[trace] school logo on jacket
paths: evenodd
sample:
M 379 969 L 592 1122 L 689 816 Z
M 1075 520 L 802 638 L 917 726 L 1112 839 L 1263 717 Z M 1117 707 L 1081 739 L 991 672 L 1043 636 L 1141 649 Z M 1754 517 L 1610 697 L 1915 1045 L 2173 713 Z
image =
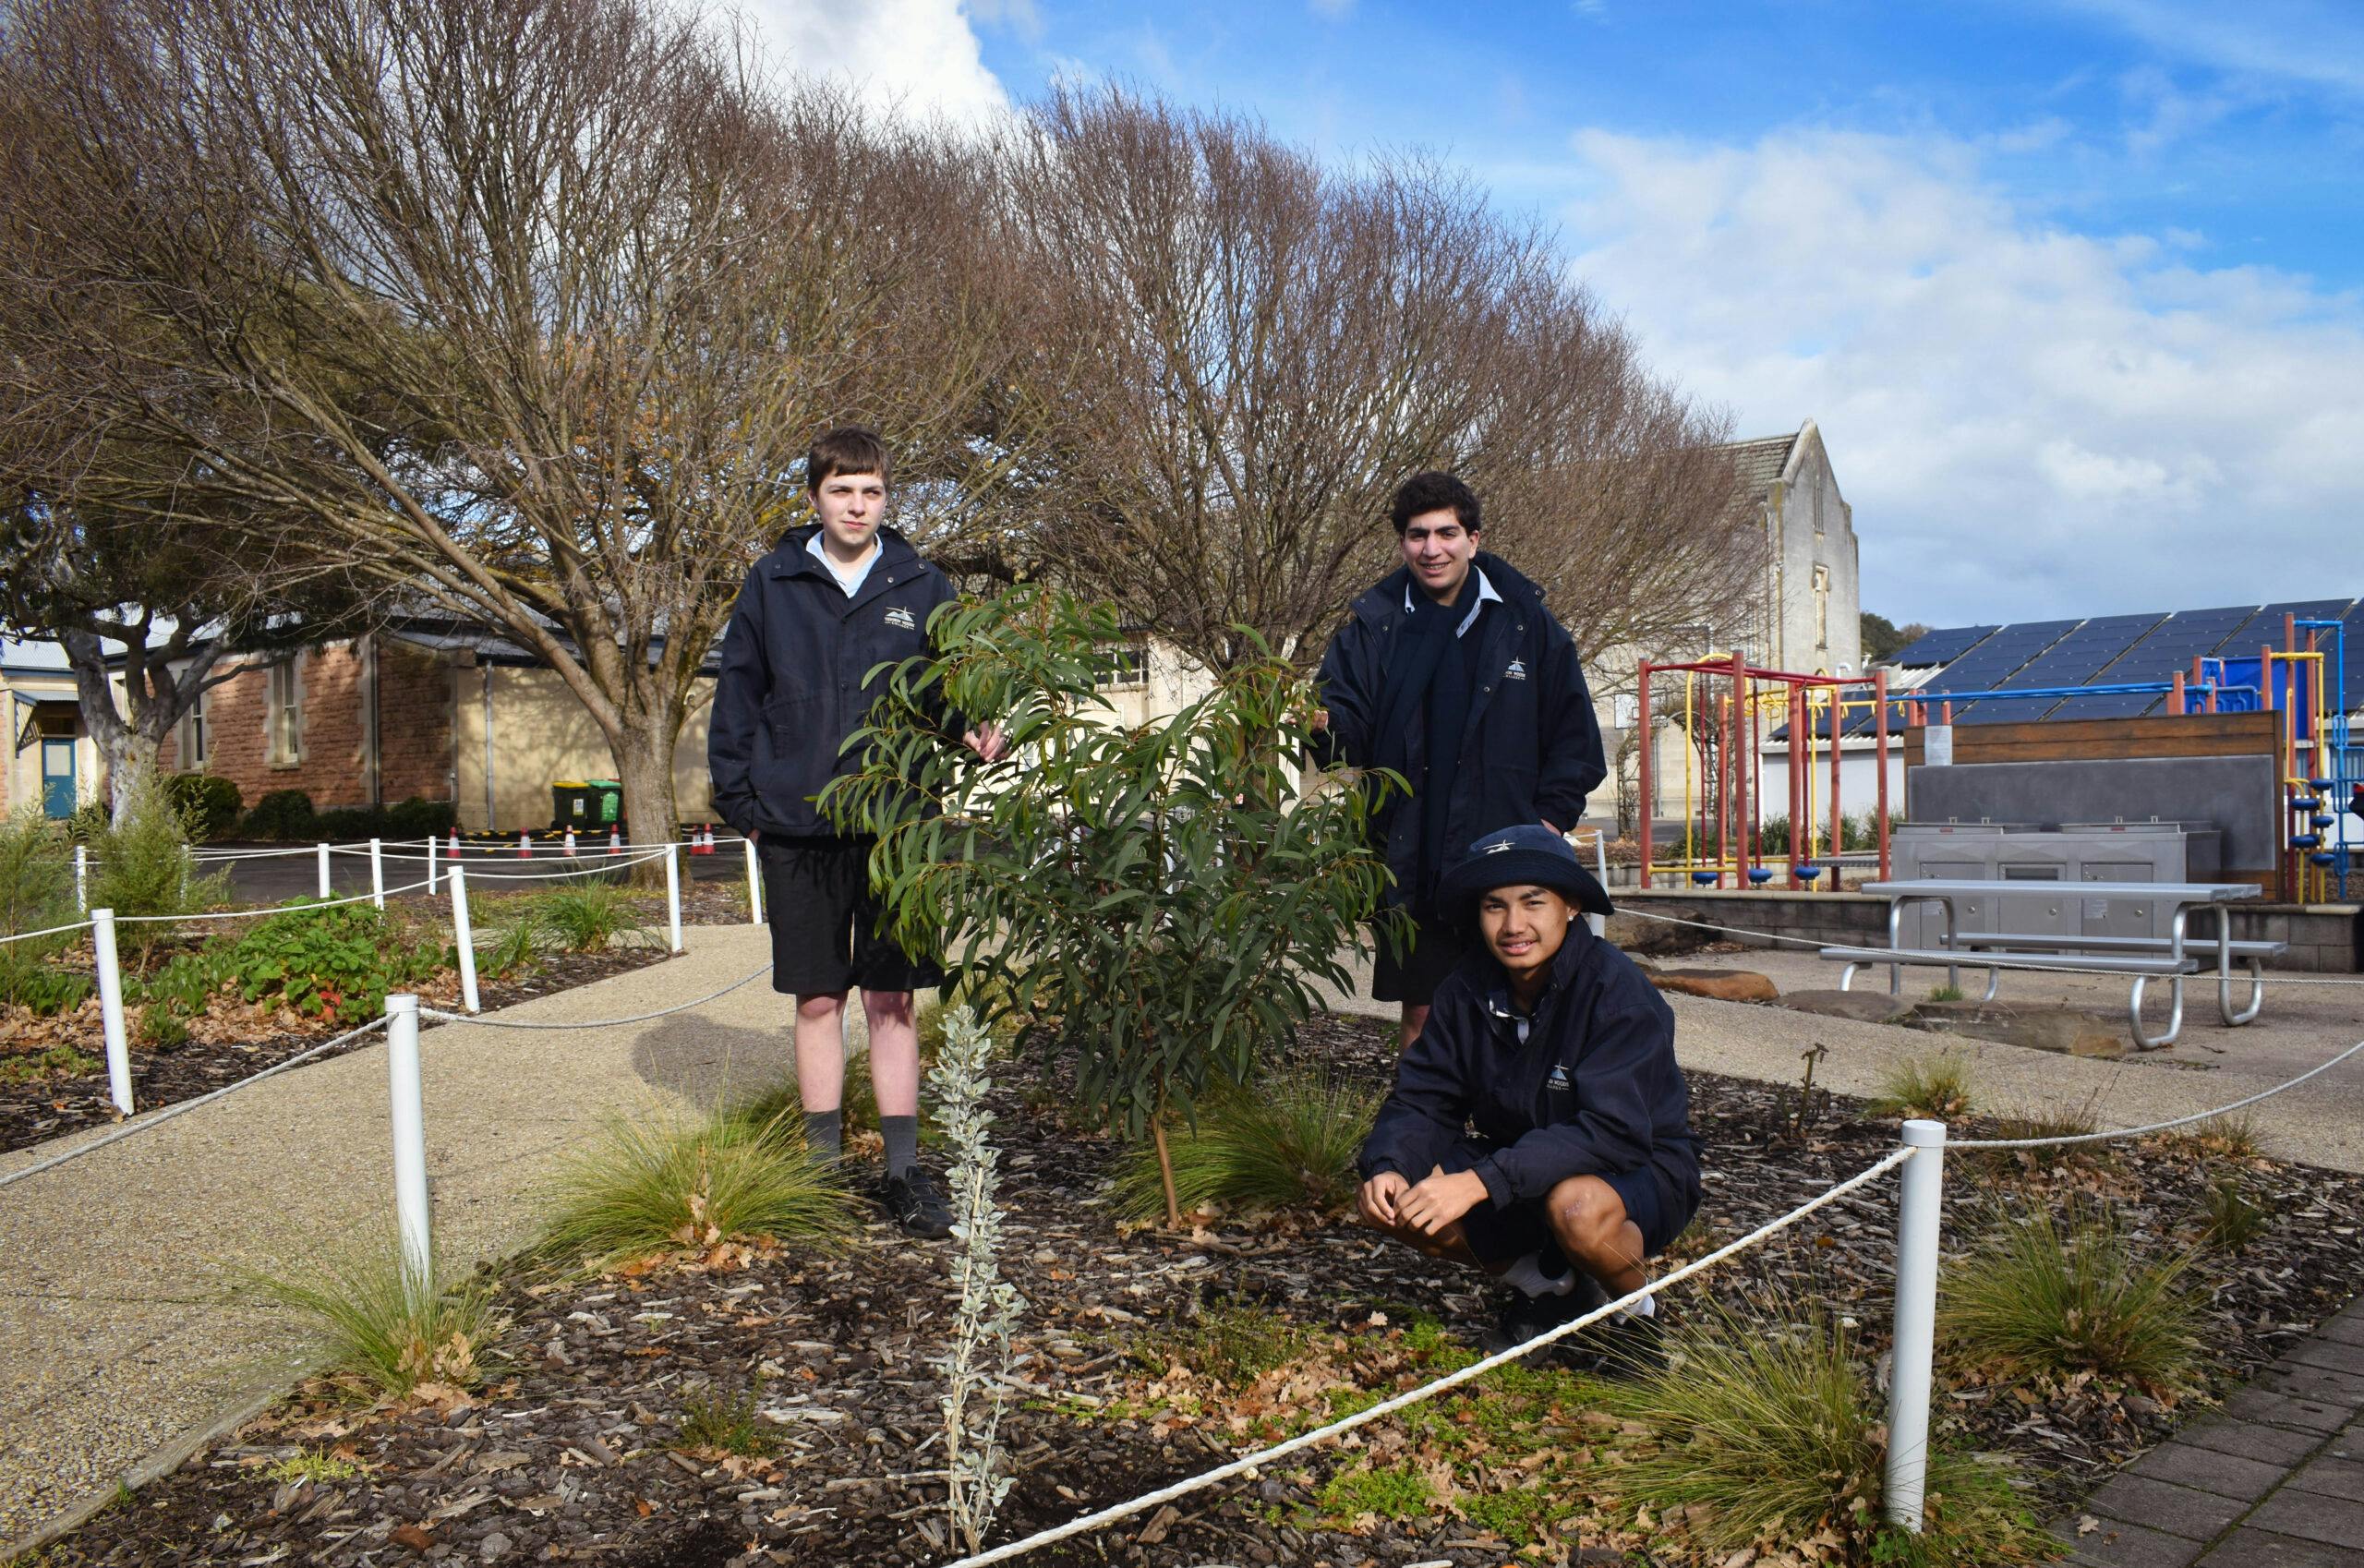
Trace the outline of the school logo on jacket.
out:
M 1527 679 L 1527 673 L 1523 660 L 1514 659 L 1504 672 L 1504 680 L 1512 680 L 1524 681 Z
M 884 617 L 886 624 L 908 631 L 916 629 L 916 621 L 911 611 L 906 608 L 896 606 L 887 609 Z
M 1563 1092 L 1570 1090 L 1572 1086 L 1570 1076 L 1564 1064 L 1555 1064 L 1547 1080 L 1547 1088 L 1551 1091 Z

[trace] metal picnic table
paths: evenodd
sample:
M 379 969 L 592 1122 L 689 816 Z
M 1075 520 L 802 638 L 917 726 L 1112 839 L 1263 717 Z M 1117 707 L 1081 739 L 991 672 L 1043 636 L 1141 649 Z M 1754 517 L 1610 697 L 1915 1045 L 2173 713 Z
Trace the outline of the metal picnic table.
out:
M 2184 979 L 2190 974 L 2213 972 L 2217 980 L 2219 1011 L 2228 1027 L 2249 1023 L 2260 1013 L 2263 993 L 2261 961 L 2287 945 L 2232 940 L 2229 904 L 2260 896 L 2259 885 L 2243 883 L 2045 882 L 1985 879 L 1920 878 L 1864 883 L 1859 891 L 1888 899 L 1888 947 L 1832 947 L 1822 949 L 1824 959 L 1847 963 L 1840 988 L 1847 989 L 1857 968 L 1887 964 L 1892 995 L 1900 992 L 1903 965 L 1943 965 L 1957 988 L 1961 968 L 1984 968 L 1990 972 L 1985 999 L 1994 999 L 2002 970 L 2061 970 L 2130 976 L 2129 1015 L 2137 1044 L 2148 1049 L 2171 1044 L 2181 1030 Z M 1962 933 L 1957 901 L 2048 893 L 2076 900 L 2128 899 L 2171 907 L 2167 937 L 2093 935 L 2080 933 Z M 1940 947 L 1907 948 L 1900 937 L 1904 908 L 1916 903 L 1936 903 L 1945 910 L 1946 933 Z M 2143 992 L 2149 979 L 2167 978 L 2174 1000 L 2165 1033 L 2146 1036 L 2140 1013 Z M 2193 910 L 2213 911 L 2217 923 L 2213 941 L 2189 942 L 2189 924 Z M 2235 1009 L 2231 990 L 2236 960 L 2249 970 L 2250 995 L 2246 1007 Z

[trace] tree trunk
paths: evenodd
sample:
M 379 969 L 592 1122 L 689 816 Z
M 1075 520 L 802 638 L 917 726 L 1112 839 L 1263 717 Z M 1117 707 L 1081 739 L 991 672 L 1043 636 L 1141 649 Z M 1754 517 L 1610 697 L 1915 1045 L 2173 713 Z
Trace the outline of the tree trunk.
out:
M 101 746 L 108 780 L 111 820 L 120 826 L 149 784 L 157 778 L 160 742 L 145 732 L 145 726 L 125 726 L 115 735 L 112 744 Z
M 1178 1231 L 1181 1227 L 1181 1215 L 1178 1206 L 1178 1198 L 1162 1109 L 1160 1115 L 1152 1120 L 1152 1129 L 1165 1200 L 1169 1230 Z
M 673 775 L 673 737 L 650 733 L 651 726 L 627 730 L 609 738 L 610 751 L 622 789 L 622 809 L 633 844 L 654 847 L 680 838 Z M 634 866 L 629 875 L 635 886 L 662 887 L 663 864 L 653 860 Z

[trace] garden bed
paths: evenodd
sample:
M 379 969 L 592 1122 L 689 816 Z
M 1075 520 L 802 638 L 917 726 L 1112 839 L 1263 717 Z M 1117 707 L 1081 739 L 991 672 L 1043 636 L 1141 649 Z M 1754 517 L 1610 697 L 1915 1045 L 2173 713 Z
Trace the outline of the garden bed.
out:
M 943 1529 L 938 1374 L 950 1243 L 912 1244 L 874 1224 L 849 1257 L 727 1246 L 583 1282 L 501 1281 L 497 1302 L 513 1321 L 479 1393 L 360 1409 L 322 1381 L 52 1547 L 49 1564 L 576 1561 L 621 1564 L 935 1563 L 959 1555 Z M 1007 1216 L 1002 1267 L 1025 1297 L 1014 1402 L 1002 1431 L 1021 1475 L 994 1532 L 1001 1540 L 1123 1499 L 1464 1363 L 1492 1307 L 1483 1282 L 1334 1222 L 1299 1217 L 1125 1235 L 1107 1207 L 1118 1147 L 1065 1126 L 1055 1072 L 1019 1064 L 995 1091 Z M 1326 1450 L 1031 1557 L 1031 1563 L 1341 1563 L 1693 1561 L 1651 1522 L 1600 1502 L 1587 1482 L 1622 1464 L 1636 1434 L 1593 1406 L 1598 1388 L 1564 1372 L 1496 1374 L 1483 1396 L 1441 1400 Z M 2210 1254 L 2189 1277 L 2220 1391 L 2272 1359 L 2337 1306 L 2364 1269 L 2364 1180 L 2191 1141 L 2152 1141 L 2097 1161 L 1948 1160 L 1949 1236 L 1966 1236 L 1993 1189 L 2018 1183 L 2036 1200 L 2093 1195 L 2134 1235 L 2182 1238 L 2201 1221 L 2211 1178 L 2237 1164 L 2265 1216 L 2242 1251 Z M 1679 1251 L 1693 1256 L 1777 1215 L 1894 1147 L 1894 1127 L 1851 1103 L 1696 1074 L 1692 1086 L 1707 1152 L 1707 1207 Z M 2018 1460 L 2032 1516 L 2053 1517 L 2201 1404 L 2081 1381 L 2035 1387 L 1979 1382 L 1941 1365 L 1938 1420 L 1973 1448 Z M 1675 1318 L 1700 1317 L 1712 1300 L 1767 1325 L 1825 1311 L 1851 1319 L 1867 1359 L 1885 1344 L 1894 1190 L 1879 1183 L 1672 1295 Z M 1331 1017 L 1302 1030 L 1295 1053 L 1354 1080 L 1381 1080 L 1393 1061 L 1393 1026 Z

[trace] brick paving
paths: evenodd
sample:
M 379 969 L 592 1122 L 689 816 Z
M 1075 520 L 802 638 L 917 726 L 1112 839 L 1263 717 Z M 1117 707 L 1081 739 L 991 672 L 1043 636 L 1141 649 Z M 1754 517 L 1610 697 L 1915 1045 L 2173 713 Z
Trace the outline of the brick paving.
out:
M 2054 1524 L 2054 1532 L 2073 1547 L 2068 1562 L 2096 1568 L 2348 1568 L 2364 1561 L 2364 1298 L 2358 1298 L 2252 1384 L 2229 1397 L 2220 1414 L 2197 1422 L 2101 1487 L 2080 1512 Z

